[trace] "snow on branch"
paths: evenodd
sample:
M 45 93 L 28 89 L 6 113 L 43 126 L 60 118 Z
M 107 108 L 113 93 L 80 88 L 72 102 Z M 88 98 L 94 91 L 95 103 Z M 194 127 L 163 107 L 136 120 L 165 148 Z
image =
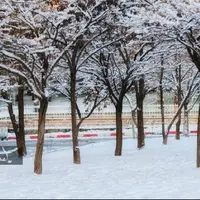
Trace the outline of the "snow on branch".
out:
M 12 104 L 12 101 L 6 99 L 0 98 L 0 102 L 3 102 L 8 104 Z
M 17 56 L 12 53 L 5 50 L 1 50 L 0 52 L 1 52 L 6 56 L 12 59 L 14 59 L 19 62 L 19 63 L 23 65 L 24 68 L 25 66 L 25 68 L 31 75 L 31 71 L 29 65 L 24 62 L 21 58 Z
M 39 93 L 38 92 L 34 85 L 35 84 L 32 84 L 31 80 L 24 74 L 19 70 L 8 67 L 5 65 L 0 63 L 0 69 L 6 70 L 6 71 L 18 76 L 19 77 L 21 77 L 27 84 L 32 90 L 33 92 L 36 97 L 41 99 L 41 94 Z

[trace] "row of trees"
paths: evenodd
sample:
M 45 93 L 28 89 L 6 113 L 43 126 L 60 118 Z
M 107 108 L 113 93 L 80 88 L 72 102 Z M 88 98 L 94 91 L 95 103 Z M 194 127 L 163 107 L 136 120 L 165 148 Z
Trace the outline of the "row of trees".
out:
M 199 38 L 199 24 L 198 20 L 200 3 L 193 3 L 186 1 L 138 0 L 132 1 L 114 0 L 90 0 L 68 1 L 64 0 L 52 1 L 35 0 L 35 2 L 11 0 L 4 0 L 0 4 L 3 11 L 0 36 L 0 64 L 1 74 L 11 73 L 18 82 L 20 87 L 26 85 L 40 102 L 38 121 L 38 138 L 35 155 L 34 170 L 36 174 L 42 174 L 42 157 L 45 129 L 45 121 L 49 95 L 60 93 L 65 96 L 71 103 L 71 118 L 73 142 L 73 162 L 77 164 L 81 163 L 80 151 L 78 143 L 78 135 L 79 129 L 84 119 L 88 118 L 96 108 L 110 101 L 116 108 L 116 142 L 115 155 L 119 157 L 122 153 L 122 122 L 123 102 L 126 97 L 132 102 L 131 96 L 134 91 L 136 101 L 132 112 L 137 112 L 138 148 L 142 148 L 145 144 L 143 114 L 143 104 L 145 97 L 148 93 L 159 89 L 162 115 L 163 144 L 167 144 L 167 137 L 169 130 L 176 119 L 177 132 L 176 139 L 180 139 L 180 111 L 184 106 L 185 114 L 185 120 L 188 120 L 188 106 L 197 90 L 199 81 L 197 73 L 200 69 Z M 179 109 L 169 125 L 165 130 L 163 92 L 166 88 L 175 91 Z M 88 114 L 83 116 L 76 99 L 83 95 L 88 106 Z M 198 137 L 198 168 L 200 165 L 200 143 L 199 132 Z M 21 102 L 19 115 L 23 117 L 23 105 Z M 17 136 L 22 133 L 17 125 L 15 131 Z M 5 89 L 1 95 L 6 99 Z M 26 154 L 24 147 L 20 155 Z M 21 117 L 18 124 L 23 123 Z M 23 139 L 18 137 L 20 142 Z M 23 145 L 19 142 L 21 148 Z

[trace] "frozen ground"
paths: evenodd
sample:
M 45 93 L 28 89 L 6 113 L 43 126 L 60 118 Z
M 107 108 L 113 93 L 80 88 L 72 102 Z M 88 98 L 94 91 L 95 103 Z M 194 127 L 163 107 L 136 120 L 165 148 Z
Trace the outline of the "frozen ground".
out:
M 182 137 L 180 141 L 175 141 L 174 138 L 169 138 L 169 143 L 166 147 L 161 144 L 161 138 L 146 138 L 146 148 L 137 151 L 136 144 L 136 140 L 129 139 L 124 140 L 123 149 L 123 156 L 119 157 L 113 156 L 114 151 L 115 141 L 110 141 L 92 144 L 81 147 L 81 165 L 76 165 L 72 164 L 72 153 L 71 149 L 64 149 L 50 153 L 45 153 L 43 159 L 43 175 L 40 176 L 33 174 L 33 157 L 28 157 L 24 159 L 24 165 L 20 166 L 0 166 L 0 188 L 1 198 L 22 198 L 20 199 L 31 198 L 40 199 L 45 198 L 60 199 L 64 198 L 105 199 L 129 198 L 133 199 L 138 198 L 171 198 L 175 199 L 182 198 L 194 198 L 198 199 L 200 196 L 199 184 L 200 180 L 200 169 L 196 169 L 196 136 L 187 138 Z

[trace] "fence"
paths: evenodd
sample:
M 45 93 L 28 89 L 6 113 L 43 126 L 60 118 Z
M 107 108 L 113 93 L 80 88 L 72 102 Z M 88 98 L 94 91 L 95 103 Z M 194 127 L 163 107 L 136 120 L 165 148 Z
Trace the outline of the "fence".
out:
M 49 106 L 47 112 L 47 119 L 50 118 L 59 118 L 61 119 L 70 118 L 70 110 L 69 108 L 65 108 L 64 109 L 62 105 L 59 105 L 55 106 Z M 143 111 L 144 117 L 148 118 L 155 117 L 160 117 L 161 115 L 160 109 L 160 105 L 156 104 L 152 105 L 144 105 L 144 109 Z M 28 119 L 37 118 L 39 106 L 25 106 L 24 110 L 25 118 L 26 119 Z M 98 118 L 113 116 L 115 115 L 115 111 L 116 110 L 112 109 L 109 111 L 103 111 L 105 110 L 99 111 L 97 110 L 93 113 L 91 117 Z M 178 109 L 176 105 L 165 105 L 164 108 L 166 117 L 172 117 Z M 10 120 L 7 107 L 0 107 L 0 121 L 3 120 Z M 131 109 L 130 107 L 125 105 L 124 107 L 123 116 L 131 116 Z M 198 113 L 198 105 L 194 105 L 194 106 L 190 112 L 190 116 L 192 116 L 196 117 Z M 17 117 L 18 115 L 18 111 L 17 106 L 14 106 L 13 109 L 16 116 Z M 86 112 L 82 112 L 83 116 L 87 114 Z

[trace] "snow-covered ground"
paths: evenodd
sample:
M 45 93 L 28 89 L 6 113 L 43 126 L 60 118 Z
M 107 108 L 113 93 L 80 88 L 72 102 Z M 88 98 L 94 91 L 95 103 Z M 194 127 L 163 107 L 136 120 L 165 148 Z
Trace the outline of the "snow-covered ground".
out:
M 136 149 L 136 140 L 128 139 L 124 140 L 123 147 L 123 155 L 115 158 L 114 153 L 115 141 L 109 141 L 96 143 L 81 147 L 81 165 L 76 165 L 72 163 L 72 149 L 64 149 L 54 152 L 44 153 L 43 160 L 43 175 L 40 176 L 33 174 L 33 157 L 25 157 L 23 166 L 1 166 L 0 179 L 0 198 L 50 198 L 54 199 L 69 198 L 86 198 L 91 199 L 97 198 L 102 199 L 133 198 L 174 198 L 200 198 L 199 184 L 200 180 L 200 169 L 196 169 L 196 136 L 187 138 L 183 137 L 178 141 L 171 137 L 167 146 L 161 144 L 162 138 L 146 138 L 146 145 L 144 149 L 140 150 Z

